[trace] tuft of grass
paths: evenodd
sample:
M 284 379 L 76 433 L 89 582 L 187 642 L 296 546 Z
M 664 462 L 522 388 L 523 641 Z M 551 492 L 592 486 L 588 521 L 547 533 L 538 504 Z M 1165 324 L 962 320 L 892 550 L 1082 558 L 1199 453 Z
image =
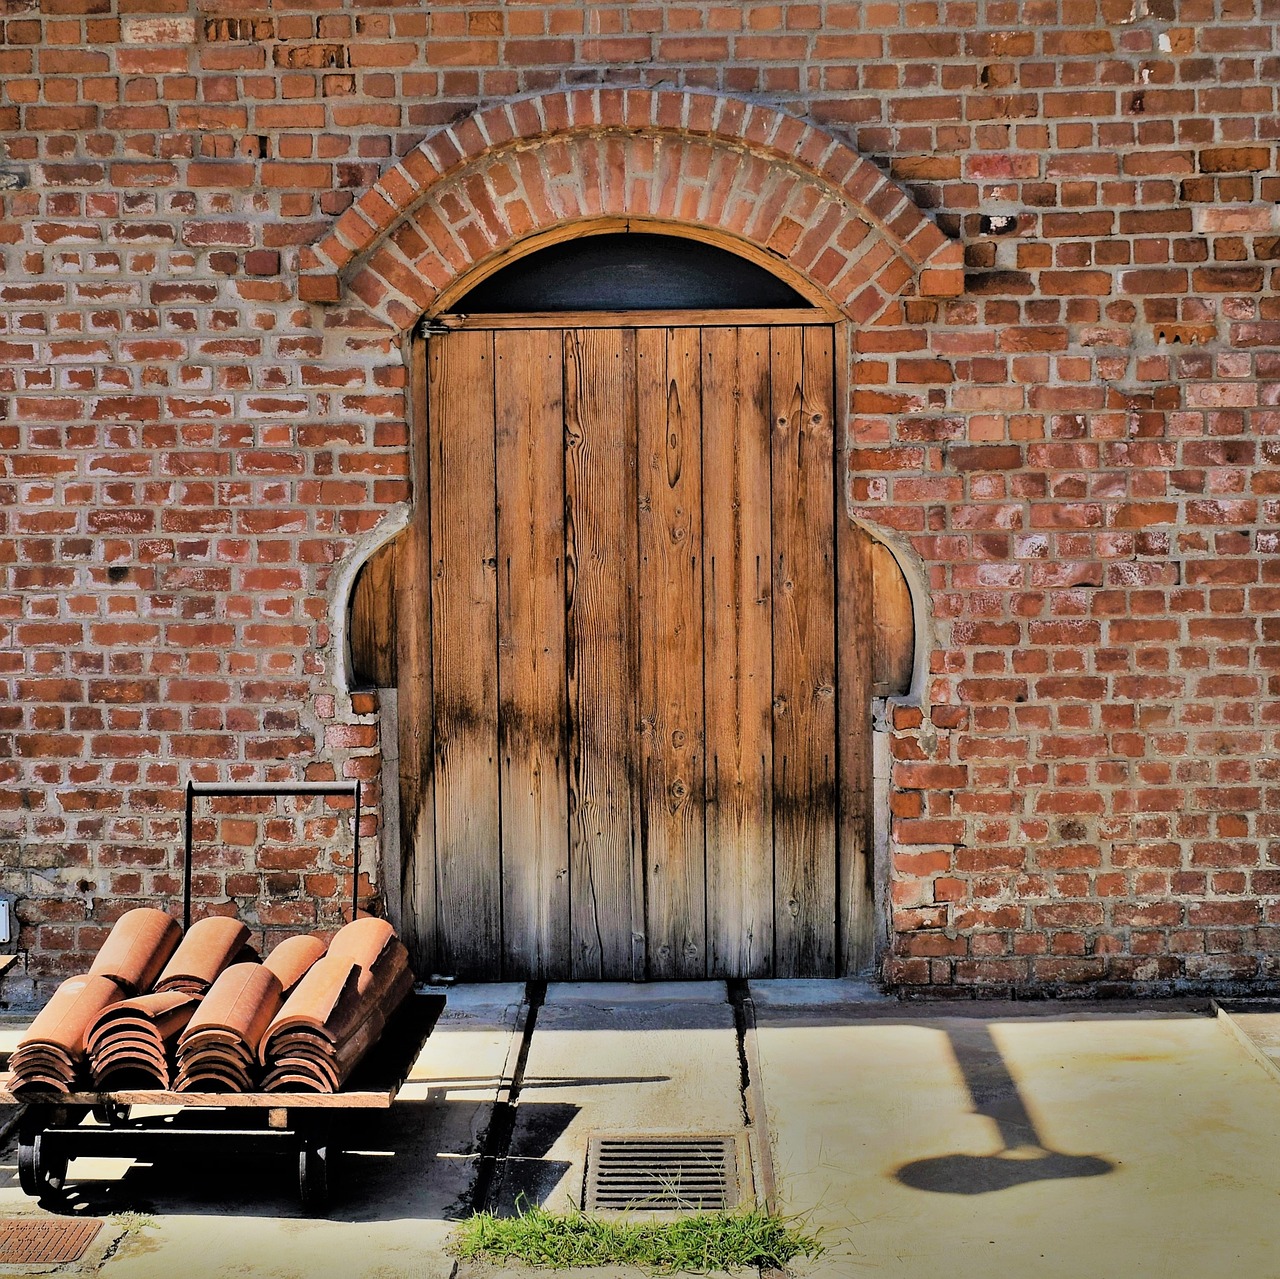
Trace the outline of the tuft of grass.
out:
M 515 1261 L 548 1269 L 629 1264 L 664 1273 L 701 1272 L 747 1267 L 780 1269 L 797 1255 L 816 1256 L 824 1249 L 817 1239 L 795 1230 L 793 1220 L 754 1210 L 729 1212 L 705 1212 L 659 1221 L 601 1219 L 576 1210 L 562 1214 L 533 1206 L 510 1218 L 480 1213 L 460 1223 L 451 1250 L 464 1259 Z

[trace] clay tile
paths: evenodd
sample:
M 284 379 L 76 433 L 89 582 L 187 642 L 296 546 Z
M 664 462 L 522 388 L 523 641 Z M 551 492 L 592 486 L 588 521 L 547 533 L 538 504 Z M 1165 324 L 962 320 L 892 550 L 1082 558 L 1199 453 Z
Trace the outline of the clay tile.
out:
M 89 975 L 109 977 L 130 992 L 148 991 L 179 944 L 181 929 L 177 921 L 164 912 L 153 908 L 142 907 L 128 911 L 119 918 L 89 969 Z
M 88 1029 L 86 1036 L 86 1046 L 91 1053 L 106 1038 L 138 1028 L 146 1028 L 159 1042 L 168 1042 L 175 1038 L 185 1026 L 199 1006 L 199 999 L 194 996 L 175 991 L 153 993 L 120 1002 L 102 1010 Z
M 72 1079 L 53 1072 L 40 1071 L 20 1076 L 15 1075 L 10 1082 L 10 1091 L 17 1095 L 27 1091 L 42 1091 L 69 1092 Z
M 316 1070 L 307 1063 L 291 1060 L 268 1074 L 263 1080 L 263 1090 L 269 1092 L 298 1090 L 302 1091 L 333 1092 L 337 1091 L 337 1084 L 335 1080 Z
M 223 916 L 210 916 L 192 925 L 156 982 L 156 991 L 170 989 L 207 991 L 217 977 L 231 962 L 249 938 L 249 929 L 238 920 Z
M 120 1001 L 124 994 L 120 986 L 109 977 L 98 975 L 86 975 L 70 978 L 63 982 L 20 1041 L 20 1046 L 28 1044 L 43 1044 L 61 1050 L 75 1063 L 84 1058 L 86 1032 L 98 1014 L 107 1006 Z
M 338 1014 L 359 1003 L 358 991 L 360 970 L 353 961 L 339 957 L 327 956 L 313 965 L 272 1022 L 263 1037 L 260 1058 L 265 1066 L 271 1038 L 274 1034 L 298 1026 L 307 1027 L 323 1033 L 327 1022 L 338 1019 Z
M 108 1069 L 94 1075 L 94 1082 L 98 1088 L 105 1091 L 115 1089 L 147 1089 L 168 1090 L 170 1082 L 168 1068 L 162 1065 L 158 1067 L 147 1060 L 122 1058 Z
M 282 986 L 287 998 L 306 973 L 325 953 L 325 944 L 311 935 L 301 935 L 286 939 L 274 948 L 263 965 L 276 975 Z
M 16 1068 L 17 1063 L 45 1063 L 67 1071 L 74 1071 L 75 1063 L 71 1056 L 66 1052 L 48 1045 L 28 1044 L 18 1048 L 10 1059 L 11 1066 Z
M 222 1029 L 235 1034 L 251 1049 L 256 1049 L 263 1033 L 283 1003 L 283 990 L 279 978 L 265 966 L 256 964 L 237 964 L 225 970 L 214 983 L 199 1010 L 191 1020 L 183 1037 L 184 1044 L 188 1037 L 209 1029 Z
M 95 1081 L 99 1081 L 107 1075 L 126 1069 L 146 1070 L 155 1078 L 161 1080 L 161 1087 L 167 1086 L 168 1078 L 168 1065 L 162 1053 L 131 1047 L 122 1047 L 99 1061 L 95 1061 L 92 1072 Z
M 264 1068 L 262 1087 L 267 1091 L 284 1091 L 292 1088 L 337 1091 L 383 1031 L 388 1017 L 412 991 L 413 979 L 407 952 L 386 921 L 367 917 L 344 927 L 335 937 L 326 956 L 311 967 L 265 1031 L 258 1054 Z
M 211 1067 L 191 1076 L 180 1076 L 175 1085 L 175 1090 L 181 1092 L 191 1091 L 217 1093 L 221 1092 L 232 1093 L 246 1092 L 251 1090 L 251 1084 L 248 1079 L 237 1074 L 219 1072 Z
M 328 947 L 328 956 L 349 958 L 363 968 L 371 968 L 386 949 L 395 939 L 394 929 L 386 920 L 370 917 L 363 917 L 348 924 L 338 931 Z

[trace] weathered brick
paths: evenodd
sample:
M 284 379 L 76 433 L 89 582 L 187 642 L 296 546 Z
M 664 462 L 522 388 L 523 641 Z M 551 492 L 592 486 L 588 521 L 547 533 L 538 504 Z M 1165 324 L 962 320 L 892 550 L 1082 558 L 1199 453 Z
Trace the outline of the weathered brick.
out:
M 375 796 L 381 775 L 376 697 L 337 688 L 331 629 L 356 542 L 411 493 L 402 331 L 470 266 L 593 209 L 717 225 L 797 269 L 853 316 L 847 463 L 855 512 L 909 560 L 932 637 L 921 705 L 892 707 L 890 982 L 958 987 L 1254 981 L 1277 966 L 1258 900 L 1277 891 L 1265 844 L 1273 839 L 1279 574 L 1275 573 L 1277 359 L 1275 146 L 1258 133 L 1273 108 L 1274 21 L 1165 4 L 1143 86 L 1115 70 L 1151 36 L 1121 5 L 1093 26 L 1047 8 L 1033 25 L 991 13 L 960 22 L 924 6 L 653 6 L 587 34 L 574 6 L 332 12 L 284 3 L 267 16 L 189 16 L 180 4 L 55 0 L 6 15 L 1 122 L 9 141 L 0 242 L 0 575 L 0 758 L 0 808 L 22 851 L 17 877 L 60 864 L 111 883 L 93 921 L 22 902 L 23 939 L 38 975 L 72 972 L 122 902 L 179 891 L 167 867 L 186 776 L 364 778 Z M 202 912 L 261 898 L 273 931 L 331 926 L 346 896 L 347 829 L 311 816 L 308 830 L 266 810 L 217 811 L 203 838 L 217 844 L 196 882 Z M 632 88 L 557 94 L 605 72 Z M 812 125 L 857 138 L 871 165 Z M 377 863 L 376 798 L 361 830 Z

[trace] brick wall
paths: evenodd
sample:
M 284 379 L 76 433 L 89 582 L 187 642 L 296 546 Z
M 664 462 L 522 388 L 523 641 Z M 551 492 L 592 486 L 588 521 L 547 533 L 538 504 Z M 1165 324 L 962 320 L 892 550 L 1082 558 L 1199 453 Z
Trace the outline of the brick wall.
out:
M 375 699 L 346 691 L 332 628 L 357 562 L 409 488 L 401 335 L 349 294 L 330 306 L 300 300 L 301 257 L 391 166 L 440 128 L 515 96 L 590 85 L 709 90 L 758 102 L 827 129 L 903 186 L 944 233 L 963 242 L 968 276 L 958 298 L 912 297 L 854 342 L 850 489 L 857 513 L 897 536 L 931 583 L 930 673 L 922 706 L 895 710 L 889 980 L 903 987 L 1089 989 L 1276 982 L 1280 974 L 1279 560 L 1276 556 L 1280 397 L 1279 7 L 1271 0 L 840 4 L 204 4 L 175 0 L 0 0 L 0 682 L 0 889 L 17 894 L 32 977 L 51 980 L 79 968 L 119 909 L 173 893 L 185 780 L 366 780 L 373 805 L 362 826 L 374 868 L 379 762 Z M 309 803 L 204 810 L 201 908 L 240 909 L 263 928 L 331 927 L 341 914 L 350 812 Z

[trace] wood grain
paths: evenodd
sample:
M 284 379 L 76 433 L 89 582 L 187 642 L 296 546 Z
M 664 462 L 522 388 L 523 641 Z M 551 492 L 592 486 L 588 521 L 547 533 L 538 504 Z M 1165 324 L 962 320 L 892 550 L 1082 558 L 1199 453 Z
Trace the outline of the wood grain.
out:
M 635 541 L 636 471 L 635 338 L 633 330 L 576 330 L 565 334 L 565 387 L 566 655 L 570 744 L 569 783 L 570 832 L 571 970 L 574 979 L 639 978 L 644 974 L 643 879 L 638 845 L 636 719 L 636 548 Z
M 647 975 L 652 979 L 700 978 L 706 974 L 706 886 L 703 814 L 703 655 L 701 365 L 698 329 L 645 329 L 636 334 L 638 469 L 640 789 L 640 805 L 646 885 Z
M 413 352 L 410 369 L 412 405 L 411 442 L 414 513 L 397 549 L 396 618 L 398 749 L 399 756 L 402 925 L 415 972 L 424 977 L 439 969 L 433 768 L 433 724 L 430 592 L 429 420 L 439 420 L 442 382 L 438 350 L 419 340 Z M 428 361 L 434 366 L 429 376 Z
M 414 474 L 421 505 L 394 552 L 405 909 L 416 966 L 465 976 L 594 979 L 815 976 L 863 970 L 874 956 L 869 714 L 871 682 L 910 678 L 910 599 L 895 561 L 846 518 L 837 482 L 833 330 L 809 325 L 680 327 L 465 329 L 432 339 L 413 391 L 431 425 L 415 421 Z M 372 639 L 381 566 L 364 589 L 361 645 L 387 668 Z
M 771 975 L 773 968 L 773 891 L 771 590 L 769 336 L 768 329 L 706 330 L 703 335 L 704 566 L 707 910 L 709 976 L 746 977 Z
M 835 926 L 836 880 L 836 671 L 834 617 L 832 334 L 826 329 L 775 328 L 771 346 L 772 453 L 775 914 L 775 976 L 833 976 L 837 970 Z
M 497 492 L 499 745 L 503 906 L 503 974 L 522 979 L 566 979 L 570 974 L 568 807 L 565 639 L 563 399 L 563 343 L 559 333 L 545 330 L 494 334 Z
M 396 563 L 399 543 L 403 539 L 398 537 L 378 548 L 360 569 L 352 591 L 349 614 L 348 640 L 353 684 L 386 688 L 395 687 L 397 679 L 396 633 L 397 575 Z
M 493 339 L 488 333 L 459 333 L 431 340 L 431 371 L 438 376 L 438 405 L 430 427 L 430 470 L 435 793 L 438 904 L 444 970 L 459 977 L 492 976 L 501 945 L 500 834 L 497 752 L 496 568 Z
M 874 600 L 874 636 L 872 660 L 874 693 L 878 696 L 909 693 L 911 684 L 915 652 L 915 631 L 912 600 L 908 583 L 893 553 L 883 543 L 872 541 L 869 549 L 872 596 Z
M 849 519 L 842 500 L 837 502 L 836 519 L 837 576 L 836 621 L 838 676 L 838 857 L 837 876 L 840 973 L 847 976 L 865 972 L 874 962 L 874 929 L 871 725 L 871 622 L 872 618 L 871 539 Z

